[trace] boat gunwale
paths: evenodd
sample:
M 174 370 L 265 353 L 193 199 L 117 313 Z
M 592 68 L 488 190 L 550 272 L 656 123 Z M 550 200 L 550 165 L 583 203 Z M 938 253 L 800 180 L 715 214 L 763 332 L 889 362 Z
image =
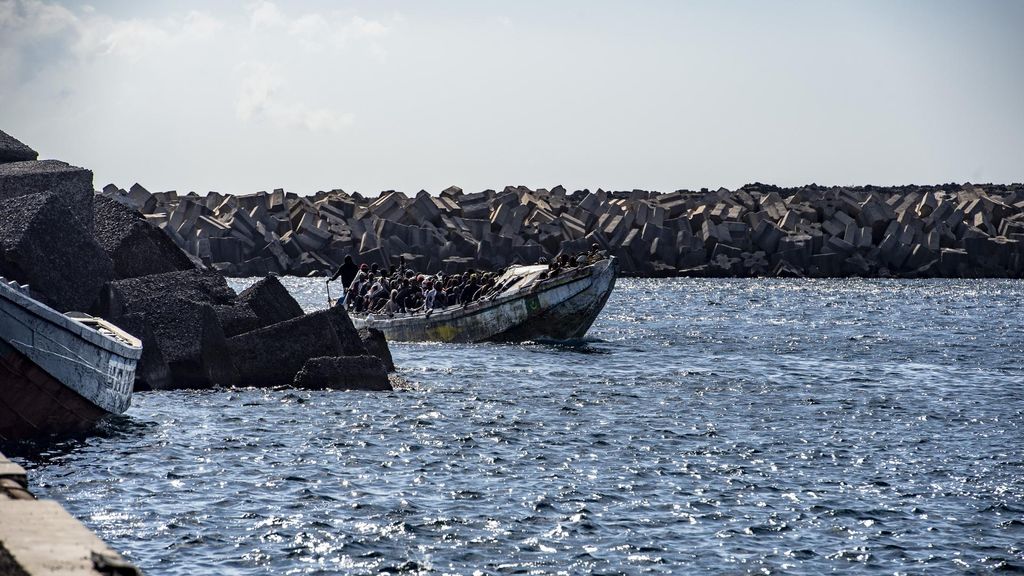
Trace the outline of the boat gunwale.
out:
M 140 340 L 101 318 L 91 317 L 104 325 L 113 327 L 118 334 L 127 337 L 132 344 L 120 340 L 114 337 L 104 335 L 97 330 L 71 316 L 62 313 L 11 287 L 4 282 L 0 282 L 0 297 L 32 316 L 69 334 L 73 337 L 115 355 L 134 361 L 138 361 L 142 353 L 142 344 Z
M 353 319 L 361 321 L 369 328 L 379 323 L 387 323 L 410 324 L 415 320 L 429 323 L 462 318 L 481 313 L 530 296 L 543 293 L 586 278 L 594 276 L 595 266 L 604 262 L 609 262 L 612 258 L 605 258 L 599 261 L 581 268 L 575 268 L 571 274 L 543 280 L 505 296 L 497 299 L 483 301 L 477 301 L 464 305 L 458 305 L 444 308 L 440 313 L 429 314 L 423 313 L 392 315 L 393 316 L 361 313 L 348 313 Z

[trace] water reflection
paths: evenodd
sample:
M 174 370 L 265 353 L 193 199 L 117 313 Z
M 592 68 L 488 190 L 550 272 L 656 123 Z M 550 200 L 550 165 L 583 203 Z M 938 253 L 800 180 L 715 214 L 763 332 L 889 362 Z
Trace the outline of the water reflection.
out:
M 367 573 L 393 571 L 453 573 L 556 572 L 936 572 L 1022 569 L 1024 462 L 1017 444 L 1024 435 L 1024 287 L 1021 282 L 747 281 L 623 280 L 586 342 L 565 344 L 393 345 L 394 358 L 414 387 L 407 391 L 379 394 L 244 389 L 140 394 L 126 418 L 114 419 L 95 435 L 21 450 L 38 492 L 61 501 L 112 544 L 152 573 Z M 305 307 L 319 306 L 311 279 L 286 279 Z

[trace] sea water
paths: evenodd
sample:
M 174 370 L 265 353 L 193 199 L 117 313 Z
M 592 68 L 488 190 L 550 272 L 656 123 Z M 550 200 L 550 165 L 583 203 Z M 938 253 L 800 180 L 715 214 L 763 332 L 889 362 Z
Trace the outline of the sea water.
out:
M 411 389 L 385 393 L 245 389 L 140 393 L 125 416 L 113 419 L 87 438 L 3 448 L 28 469 L 35 494 L 59 501 L 116 549 L 151 574 L 524 573 L 937 573 L 1024 570 L 1024 283 L 1019 281 L 751 280 L 622 280 L 585 342 L 570 346 L 543 344 L 391 344 L 395 361 Z M 323 279 L 286 279 L 285 283 L 307 310 L 327 304 Z

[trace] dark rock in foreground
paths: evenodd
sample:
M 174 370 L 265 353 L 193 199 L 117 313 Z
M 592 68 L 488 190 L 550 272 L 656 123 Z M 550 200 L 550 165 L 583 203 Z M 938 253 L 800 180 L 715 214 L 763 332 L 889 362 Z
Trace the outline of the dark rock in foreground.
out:
M 226 335 L 232 337 L 302 316 L 302 309 L 287 290 L 276 277 L 270 276 L 260 280 L 242 292 L 231 306 L 222 305 L 215 307 Z
M 131 313 L 141 315 L 155 337 L 157 346 L 168 366 L 174 388 L 208 388 L 216 386 L 231 386 L 237 384 L 239 378 L 225 337 L 212 305 L 172 296 L 135 300 L 132 304 Z M 152 371 L 160 370 L 158 365 L 143 364 L 143 379 Z M 148 382 L 153 389 L 160 385 L 155 382 Z
M 175 388 L 172 373 L 162 353 L 159 340 L 146 319 L 146 315 L 142 313 L 131 313 L 118 318 L 117 326 L 141 340 L 143 347 L 142 355 L 136 365 L 134 389 L 138 391 L 161 390 L 171 389 Z
M 293 384 L 296 388 L 313 389 L 362 390 L 381 391 L 393 389 L 382 362 L 374 356 L 350 356 L 346 357 L 323 357 L 311 358 L 306 361 L 301 371 L 296 374 Z
M 94 193 L 91 171 L 54 160 L 0 163 L 0 201 L 35 193 L 52 192 L 74 217 L 81 223 L 82 227 L 91 233 L 93 229 L 93 199 Z
M 237 303 L 247 305 L 265 326 L 296 318 L 303 315 L 303 311 L 301 307 L 275 276 L 267 276 L 241 292 L 237 298 Z
M 329 318 L 322 314 L 302 316 L 233 337 L 228 340 L 231 356 L 239 370 L 240 384 L 244 386 L 265 387 L 290 386 L 308 358 L 342 355 L 342 349 Z
M 346 310 L 343 307 L 335 306 L 318 313 L 327 315 L 330 319 L 340 342 L 345 356 L 360 356 L 368 354 L 369 352 L 359 333 L 355 328 Z
M 36 160 L 38 156 L 37 152 L 32 149 L 18 140 L 2 131 L 0 131 L 0 163 L 6 163 L 22 161 L 32 161 Z
M 113 321 L 124 314 L 134 312 L 137 303 L 145 300 L 174 297 L 212 305 L 234 305 L 236 294 L 227 284 L 225 278 L 216 272 L 203 270 L 186 270 L 111 281 L 103 289 L 95 309 L 95 314 Z
M 246 305 L 237 303 L 230 305 L 220 305 L 214 306 L 215 312 L 222 327 L 226 337 L 230 338 L 242 334 L 265 327 L 267 325 Z
M 381 360 L 389 373 L 395 371 L 395 367 L 386 338 L 381 330 L 374 328 L 361 328 L 358 333 L 369 354 L 373 355 Z
M 67 204 L 55 193 L 34 193 L 0 200 L 0 275 L 27 284 L 48 303 L 60 311 L 89 311 L 104 284 L 114 277 L 113 262 L 68 209 Z
M 140 334 L 153 333 L 154 340 L 143 345 L 158 349 L 159 355 L 146 356 L 140 361 L 137 382 L 140 388 L 204 388 L 235 385 L 238 377 L 215 306 L 232 305 L 235 295 L 223 277 L 211 271 L 185 270 L 108 282 L 101 292 L 93 313 L 117 324 L 124 322 L 138 326 Z M 171 383 L 167 383 L 161 376 L 160 357 L 168 365 Z
M 113 261 L 117 279 L 132 278 L 154 274 L 195 269 L 195 264 L 164 232 L 150 224 L 135 211 L 114 200 L 98 194 L 94 200 L 94 236 Z

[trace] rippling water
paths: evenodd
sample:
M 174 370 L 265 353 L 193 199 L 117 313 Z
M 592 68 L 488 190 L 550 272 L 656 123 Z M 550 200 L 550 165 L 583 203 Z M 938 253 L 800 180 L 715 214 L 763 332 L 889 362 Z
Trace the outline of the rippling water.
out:
M 30 470 L 36 494 L 57 500 L 150 574 L 311 574 L 401 572 L 459 573 L 880 572 L 1024 571 L 1024 283 L 1017 281 L 913 281 L 628 280 L 622 280 L 585 346 L 392 344 L 395 361 L 414 389 L 386 394 L 249 389 L 138 394 L 130 411 L 92 437 L 39 447 L 4 447 Z M 292 292 L 309 310 L 323 305 L 322 280 L 288 279 Z

